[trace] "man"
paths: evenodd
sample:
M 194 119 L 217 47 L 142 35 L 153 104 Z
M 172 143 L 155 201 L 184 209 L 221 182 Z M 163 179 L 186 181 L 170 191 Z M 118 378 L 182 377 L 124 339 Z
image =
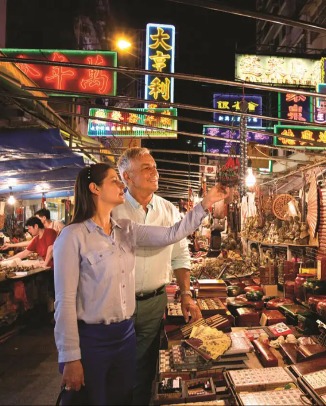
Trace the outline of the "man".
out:
M 58 234 L 60 233 L 64 226 L 64 225 L 61 221 L 55 220 L 51 220 L 50 215 L 50 211 L 47 209 L 43 208 L 35 212 L 35 216 L 39 217 L 46 228 L 50 228 L 54 229 L 57 233 Z
M 9 259 L 19 258 L 23 259 L 29 256 L 32 252 L 36 252 L 44 261 L 40 266 L 49 267 L 53 267 L 53 244 L 57 236 L 57 232 L 54 230 L 49 228 L 45 228 L 42 222 L 38 217 L 34 216 L 29 218 L 26 222 L 25 225 L 28 231 L 33 238 L 29 244 L 26 249 L 18 253 Z
M 165 287 L 170 281 L 171 271 L 171 265 L 181 291 L 181 301 L 182 311 L 186 322 L 188 322 L 190 312 L 193 322 L 201 317 L 201 312 L 193 300 L 190 290 L 190 257 L 186 239 L 178 243 L 164 248 L 140 248 L 136 250 L 136 307 L 134 317 L 137 342 L 137 362 L 136 379 L 133 396 L 133 404 L 139 405 L 149 404 L 158 355 L 161 322 L 167 302 Z M 127 149 L 118 160 L 118 167 L 121 178 L 128 189 L 125 195 L 125 203 L 115 208 L 112 213 L 113 218 L 118 219 L 127 218 L 139 223 L 164 226 L 172 225 L 180 219 L 180 214 L 172 203 L 156 195 L 159 177 L 156 164 L 148 149 L 135 147 Z
M 50 219 L 50 211 L 47 209 L 41 209 L 33 214 L 41 220 L 45 228 L 47 228 L 54 229 L 58 236 L 65 224 L 60 221 Z M 26 247 L 30 244 L 31 240 L 25 240 L 27 241 L 23 241 L 16 243 L 7 243 L 3 244 L 0 248 L 0 250 L 6 250 L 10 248 L 22 248 Z

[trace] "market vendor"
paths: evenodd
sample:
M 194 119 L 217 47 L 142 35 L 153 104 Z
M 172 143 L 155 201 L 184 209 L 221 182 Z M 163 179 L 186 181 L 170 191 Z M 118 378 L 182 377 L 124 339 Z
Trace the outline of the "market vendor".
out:
M 40 265 L 46 267 L 53 267 L 53 245 L 55 240 L 57 236 L 57 232 L 53 229 L 49 228 L 45 228 L 39 217 L 33 216 L 26 221 L 25 225 L 29 233 L 33 238 L 25 250 L 22 251 L 11 257 L 11 259 L 18 258 L 23 259 L 27 257 L 35 251 L 43 260 Z

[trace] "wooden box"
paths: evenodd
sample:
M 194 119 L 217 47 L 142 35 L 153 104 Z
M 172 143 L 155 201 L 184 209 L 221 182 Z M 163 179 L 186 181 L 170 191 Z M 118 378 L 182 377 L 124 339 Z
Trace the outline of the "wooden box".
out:
M 278 285 L 276 284 L 266 284 L 262 286 L 263 288 L 263 292 L 265 296 L 277 296 L 278 294 Z
M 156 382 L 154 395 L 152 399 L 152 403 L 156 405 L 169 404 L 184 403 L 185 401 L 184 385 L 182 380 L 179 378 L 164 378 L 161 382 Z
M 260 320 L 260 312 L 259 312 L 254 309 L 247 307 L 244 307 L 236 309 L 236 326 L 240 327 L 244 327 L 259 326 Z
M 215 386 L 211 377 L 207 378 L 198 378 L 190 380 L 184 382 L 184 390 L 186 401 L 186 403 L 189 403 L 201 401 L 216 400 L 216 395 Z
M 265 326 L 273 325 L 282 322 L 286 323 L 286 318 L 280 311 L 276 310 L 264 310 L 261 315 L 260 321 L 260 325 Z

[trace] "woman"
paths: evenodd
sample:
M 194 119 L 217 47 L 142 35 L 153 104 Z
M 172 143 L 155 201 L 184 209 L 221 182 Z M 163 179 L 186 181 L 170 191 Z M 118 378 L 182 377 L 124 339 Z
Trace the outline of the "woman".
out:
M 202 202 L 180 222 L 172 227 L 156 227 L 140 225 L 128 220 L 113 221 L 110 216 L 112 209 L 124 201 L 124 187 L 116 172 L 109 164 L 99 163 L 81 170 L 75 183 L 75 209 L 71 224 L 63 229 L 54 246 L 55 308 L 55 339 L 59 354 L 60 368 L 63 372 L 62 383 L 65 387 L 62 404 L 78 404 L 107 405 L 130 404 L 135 358 L 135 334 L 131 317 L 135 306 L 135 293 L 134 270 L 135 261 L 134 250 L 135 246 L 162 246 L 174 243 L 188 235 L 196 229 L 206 215 L 206 210 L 215 202 L 227 196 L 227 192 L 217 187 L 212 188 Z

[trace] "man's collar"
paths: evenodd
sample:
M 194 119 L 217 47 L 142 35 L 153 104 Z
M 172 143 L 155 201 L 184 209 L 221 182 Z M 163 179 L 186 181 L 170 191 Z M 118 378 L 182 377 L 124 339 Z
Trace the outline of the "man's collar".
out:
M 132 206 L 132 207 L 136 209 L 140 207 L 142 207 L 142 206 L 130 193 L 128 189 L 125 194 L 126 194 L 126 198 Z M 153 210 L 154 206 L 154 193 L 150 201 L 147 205 L 148 208 L 148 206 L 151 207 Z

